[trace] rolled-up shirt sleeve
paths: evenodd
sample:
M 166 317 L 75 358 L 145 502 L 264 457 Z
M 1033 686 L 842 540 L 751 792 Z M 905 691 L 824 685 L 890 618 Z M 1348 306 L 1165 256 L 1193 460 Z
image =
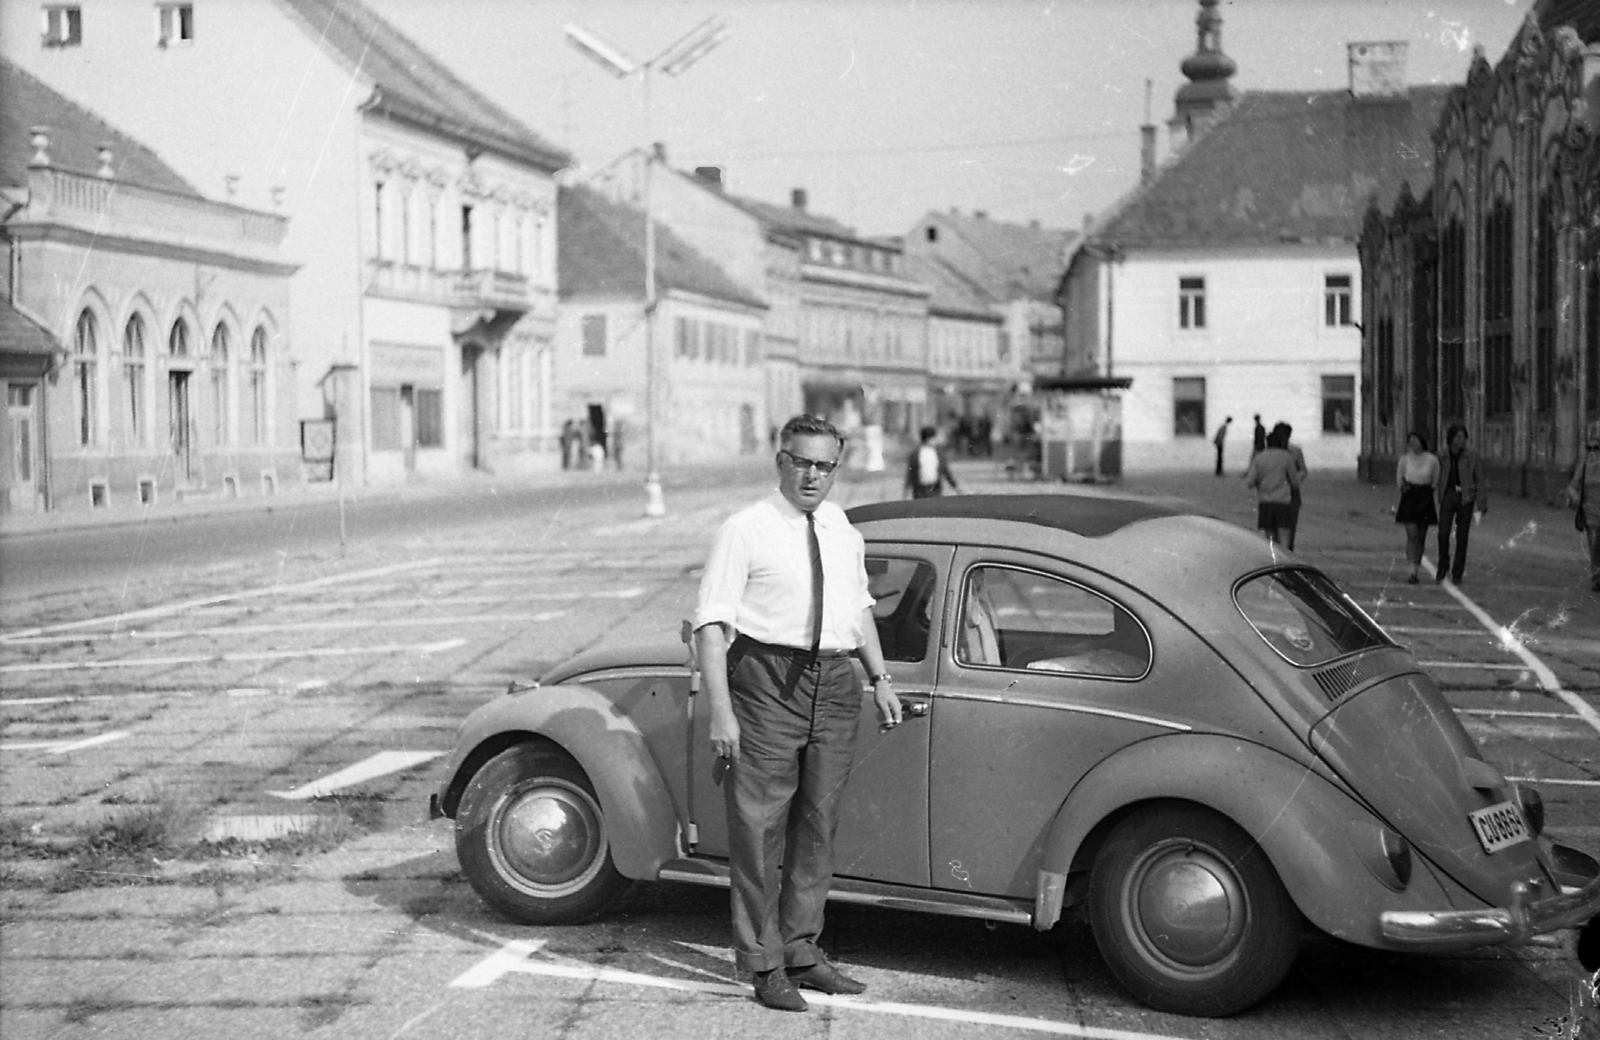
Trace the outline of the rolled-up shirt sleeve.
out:
M 702 577 L 693 625 L 697 629 L 716 622 L 735 630 L 749 572 L 752 555 L 752 543 L 747 526 L 738 523 L 736 517 L 724 523 L 715 540 Z

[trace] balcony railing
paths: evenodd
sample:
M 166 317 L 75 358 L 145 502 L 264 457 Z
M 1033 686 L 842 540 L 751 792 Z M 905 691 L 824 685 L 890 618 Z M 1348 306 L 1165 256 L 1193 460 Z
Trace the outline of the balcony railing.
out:
M 509 272 L 488 270 L 440 270 L 388 260 L 368 259 L 368 290 L 381 295 L 443 304 L 454 307 L 482 310 L 525 312 L 534 308 L 539 297 L 549 294 L 532 286 L 527 276 Z
M 533 294 L 529 280 L 525 275 L 495 270 L 455 271 L 454 303 L 459 306 L 468 306 L 498 310 L 528 311 L 533 305 Z

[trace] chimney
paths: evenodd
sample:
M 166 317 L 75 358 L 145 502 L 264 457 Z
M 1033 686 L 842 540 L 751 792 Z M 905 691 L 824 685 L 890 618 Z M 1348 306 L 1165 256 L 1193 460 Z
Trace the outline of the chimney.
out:
M 1349 79 L 1349 88 L 1352 96 L 1358 98 L 1389 98 L 1403 96 L 1406 92 L 1406 71 L 1408 43 L 1404 41 L 1360 42 L 1347 44 Z
M 723 190 L 723 180 L 721 168 L 716 166 L 697 166 L 694 170 L 695 177 L 707 185 L 719 191 Z
M 109 180 L 115 178 L 115 170 L 113 160 L 113 149 L 109 143 L 103 143 L 98 146 L 97 154 L 98 164 L 96 174 L 99 178 Z
M 653 143 L 653 154 L 655 161 L 665 165 L 667 162 L 667 153 L 664 142 L 658 141 Z
M 793 188 L 791 195 L 791 204 L 793 209 L 800 211 L 806 211 L 808 200 L 806 188 Z
M 977 220 L 986 220 L 988 216 L 987 210 L 974 210 L 973 217 Z
M 1146 184 L 1154 177 L 1156 165 L 1157 137 L 1157 129 L 1152 120 L 1151 112 L 1153 80 L 1146 79 L 1145 118 L 1144 122 L 1140 127 L 1141 138 L 1140 171 L 1141 184 Z

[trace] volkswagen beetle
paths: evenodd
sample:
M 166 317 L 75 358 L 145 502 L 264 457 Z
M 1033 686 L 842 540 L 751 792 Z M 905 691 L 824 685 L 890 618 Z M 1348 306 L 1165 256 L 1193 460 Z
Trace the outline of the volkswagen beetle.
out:
M 880 732 L 868 689 L 837 846 L 833 899 L 1052 928 L 1067 907 L 1081 907 L 1109 969 L 1138 1000 L 1158 1009 L 1196 1015 L 1230 1015 L 1267 996 L 1288 973 L 1306 925 L 1352 943 L 1388 950 L 1447 951 L 1510 942 L 1588 921 L 1600 907 L 1600 863 L 1542 835 L 1542 802 L 1485 760 L 1428 674 L 1329 578 L 1237 527 L 1135 500 L 1042 495 L 957 497 L 857 506 L 849 515 L 863 535 L 879 636 L 906 711 L 906 725 Z M 694 664 L 682 639 L 584 654 L 475 711 L 464 723 L 431 812 L 453 818 L 461 869 L 488 904 L 517 921 L 551 925 L 599 916 L 635 879 L 728 885 L 726 829 Z

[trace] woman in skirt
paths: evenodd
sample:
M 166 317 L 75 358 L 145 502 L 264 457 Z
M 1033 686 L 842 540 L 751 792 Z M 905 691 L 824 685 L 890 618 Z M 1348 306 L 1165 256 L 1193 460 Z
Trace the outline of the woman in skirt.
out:
M 1396 479 L 1401 495 L 1396 511 L 1396 522 L 1404 525 L 1406 532 L 1406 556 L 1411 568 L 1408 584 L 1417 584 L 1428 528 L 1439 523 L 1434 498 L 1434 487 L 1440 464 L 1438 458 L 1428 450 L 1426 439 L 1420 432 L 1413 431 L 1407 437 L 1407 449 L 1397 464 Z

